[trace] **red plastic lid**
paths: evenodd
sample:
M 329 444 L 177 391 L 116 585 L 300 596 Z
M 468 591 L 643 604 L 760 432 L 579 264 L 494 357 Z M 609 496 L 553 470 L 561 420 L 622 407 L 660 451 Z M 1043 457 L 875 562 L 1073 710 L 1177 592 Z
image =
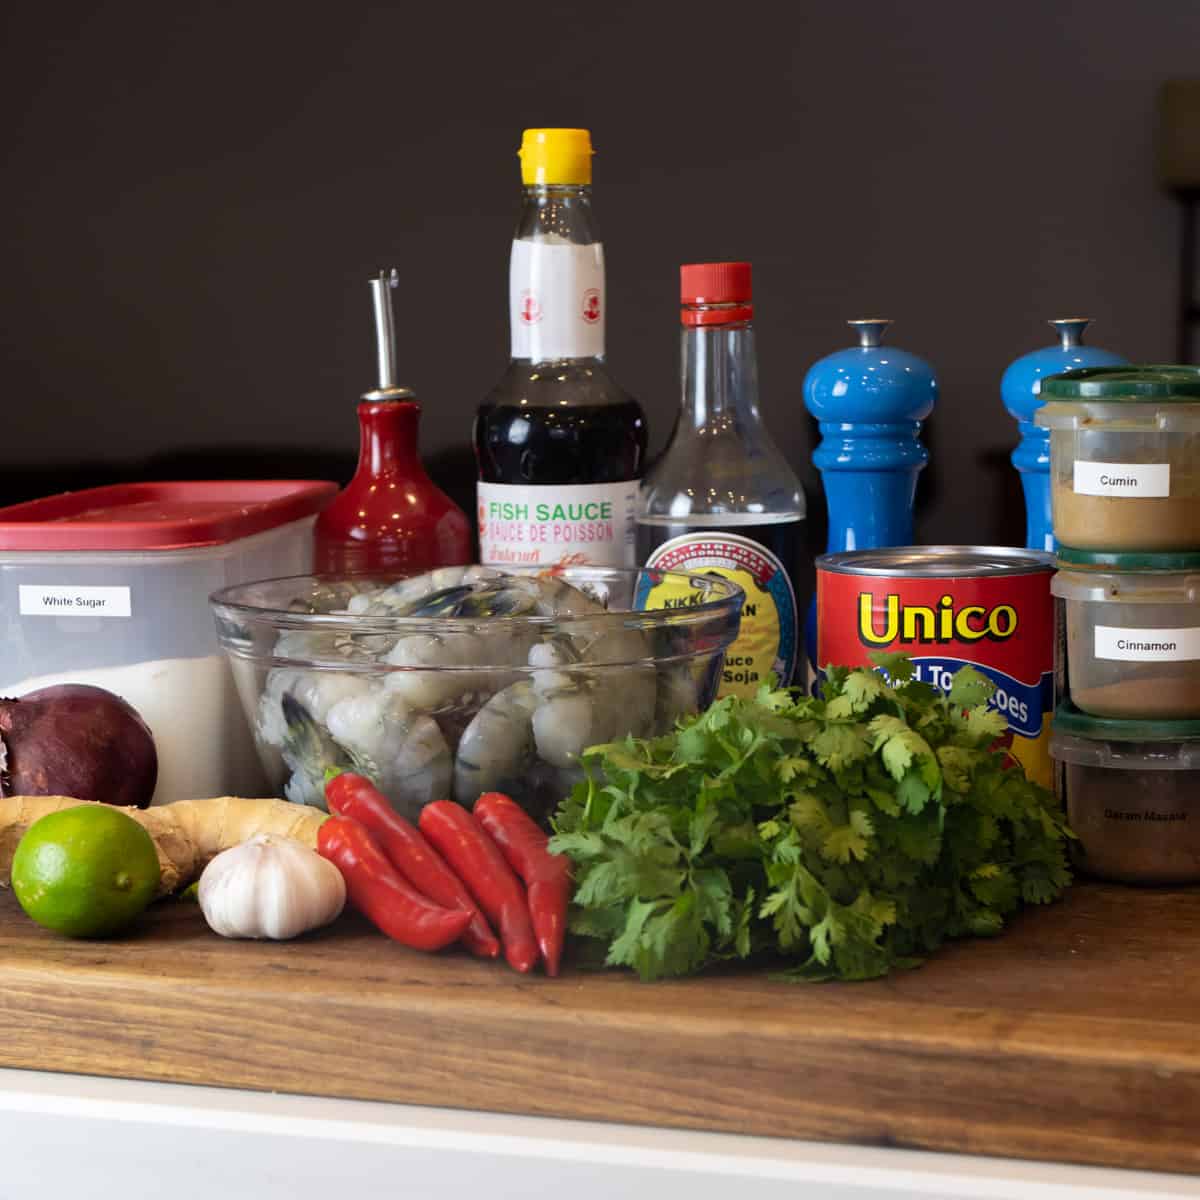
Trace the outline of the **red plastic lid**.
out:
M 54 495 L 0 509 L 0 551 L 64 551 L 177 550 L 225 544 L 317 513 L 337 494 L 337 484 L 320 481 L 197 481 L 120 484 Z
M 745 321 L 752 318 L 752 271 L 750 262 L 725 262 L 682 265 L 680 270 L 681 302 L 684 307 L 681 317 L 683 325 L 723 324 Z M 726 307 L 696 311 L 691 306 L 717 306 Z

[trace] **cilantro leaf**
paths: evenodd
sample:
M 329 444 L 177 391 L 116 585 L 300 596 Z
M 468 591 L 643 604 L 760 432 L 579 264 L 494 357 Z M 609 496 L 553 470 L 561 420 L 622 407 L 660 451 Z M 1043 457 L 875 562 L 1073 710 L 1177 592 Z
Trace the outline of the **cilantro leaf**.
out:
M 960 709 L 968 709 L 984 705 L 996 693 L 996 686 L 989 678 L 972 666 L 966 664 L 956 672 L 953 678 L 950 690 L 946 697 L 949 704 Z
M 980 707 L 971 709 L 966 715 L 966 734 L 977 744 L 988 744 L 1003 734 L 1007 728 L 1007 719 L 997 711 Z
M 840 863 L 847 863 L 854 859 L 862 860 L 867 857 L 869 840 L 873 833 L 873 826 L 867 814 L 861 811 L 852 811 L 847 824 L 833 828 L 826 835 L 821 846 L 821 853 L 828 860 Z
M 811 740 L 810 749 L 819 764 L 835 769 L 847 766 L 867 755 L 870 749 L 854 725 L 837 723 L 825 725 Z
M 906 683 L 914 677 L 914 665 L 910 656 L 902 652 L 872 651 L 869 656 L 874 665 L 884 672 L 893 683 Z

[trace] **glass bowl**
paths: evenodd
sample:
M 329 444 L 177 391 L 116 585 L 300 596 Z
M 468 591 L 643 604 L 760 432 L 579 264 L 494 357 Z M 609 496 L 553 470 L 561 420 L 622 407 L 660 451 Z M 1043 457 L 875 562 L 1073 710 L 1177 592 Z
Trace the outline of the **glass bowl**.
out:
M 571 567 L 545 572 L 453 566 L 414 576 L 297 576 L 229 587 L 210 597 L 220 644 L 227 657 L 269 782 L 280 797 L 323 808 L 326 771 L 350 768 L 371 777 L 399 812 L 413 820 L 430 800 L 451 797 L 470 807 L 483 791 L 503 790 L 543 821 L 581 776 L 580 751 L 630 734 L 644 738 L 670 730 L 679 716 L 707 707 L 717 690 L 725 652 L 738 633 L 743 593 L 737 585 L 716 575 L 615 568 Z

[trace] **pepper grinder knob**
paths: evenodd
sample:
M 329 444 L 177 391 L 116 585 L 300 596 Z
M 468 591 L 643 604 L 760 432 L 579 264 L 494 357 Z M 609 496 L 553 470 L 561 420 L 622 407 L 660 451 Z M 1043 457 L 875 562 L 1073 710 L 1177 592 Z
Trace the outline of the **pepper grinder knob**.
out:
M 1061 349 L 1067 351 L 1075 349 L 1083 344 L 1083 335 L 1085 330 L 1091 322 L 1091 318 L 1068 318 L 1066 319 L 1053 319 L 1047 322 L 1055 329 L 1059 336 Z
M 879 347 L 887 330 L 893 322 L 889 319 L 878 318 L 848 320 L 847 324 L 857 331 L 859 342 L 859 346 L 864 349 L 873 349 Z

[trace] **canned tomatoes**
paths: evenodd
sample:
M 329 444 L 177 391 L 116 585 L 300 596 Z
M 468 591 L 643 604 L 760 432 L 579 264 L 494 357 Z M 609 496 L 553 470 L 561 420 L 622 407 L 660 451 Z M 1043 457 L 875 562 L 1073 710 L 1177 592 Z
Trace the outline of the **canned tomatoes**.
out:
M 928 546 L 888 548 L 823 555 L 817 559 L 817 662 L 824 665 L 869 666 L 871 651 L 903 652 L 912 658 L 918 677 L 945 692 L 953 675 L 963 664 L 971 664 L 997 684 L 990 706 L 1008 718 L 1009 751 L 1033 781 L 1052 787 L 1049 740 L 1054 702 L 1055 609 L 1049 586 L 1054 567 L 1051 555 L 1004 547 Z

